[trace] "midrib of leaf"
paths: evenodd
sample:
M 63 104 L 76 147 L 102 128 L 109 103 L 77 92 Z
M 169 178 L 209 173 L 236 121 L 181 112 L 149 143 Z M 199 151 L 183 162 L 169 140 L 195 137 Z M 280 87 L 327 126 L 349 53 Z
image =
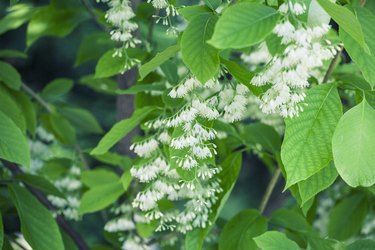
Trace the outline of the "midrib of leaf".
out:
M 317 120 L 317 118 L 321 112 L 324 105 L 333 88 L 336 86 L 332 85 L 330 89 L 324 99 L 319 108 L 317 113 L 314 118 L 312 125 L 308 130 L 308 132 L 305 140 L 303 141 L 306 142 L 310 136 L 311 132 L 312 132 L 312 128 L 314 128 L 314 126 Z M 299 154 L 298 153 L 296 161 L 297 161 L 298 163 L 301 158 L 302 154 L 303 153 Z M 306 143 L 303 143 L 302 146 L 301 152 L 303 152 L 305 151 Z M 290 183 L 286 186 L 290 186 L 291 185 Z M 316 173 L 320 170 L 319 168 L 319 170 L 314 173 Z M 294 182 L 292 185 L 295 184 Z M 328 162 L 329 163 L 330 159 Z
M 202 52 L 202 56 L 203 54 L 202 58 L 204 58 L 206 53 L 207 53 L 205 47 L 208 46 L 210 46 L 205 42 L 206 36 L 207 28 L 210 21 L 213 17 L 211 16 L 212 17 L 208 18 L 205 24 L 204 31 L 202 38 L 202 47 L 201 45 L 202 50 L 201 50 Z M 204 71 L 201 66 L 201 72 L 203 72 Z
M 259 218 L 257 218 L 253 220 L 249 220 L 246 224 L 247 225 L 243 228 L 248 229 L 250 225 L 251 224 L 257 220 Z M 240 241 L 241 243 L 245 234 L 243 233 L 242 233 L 239 240 L 238 241 L 236 245 L 237 245 L 237 249 L 239 249 Z

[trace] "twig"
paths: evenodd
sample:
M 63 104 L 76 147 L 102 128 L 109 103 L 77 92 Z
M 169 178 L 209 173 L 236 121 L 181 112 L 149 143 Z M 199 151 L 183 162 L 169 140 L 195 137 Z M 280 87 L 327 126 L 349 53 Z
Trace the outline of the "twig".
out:
M 80 250 L 89 250 L 89 249 L 85 242 L 81 237 L 68 223 L 61 215 L 58 215 L 55 219 L 56 221 L 59 225 L 72 239 Z M 42 192 L 35 188 L 31 186 L 24 183 L 26 187 L 44 206 L 50 210 L 55 210 L 55 208 L 45 196 Z M 4 166 L 11 172 L 13 176 L 17 176 L 18 175 L 23 174 L 23 172 L 19 166 L 13 163 L 3 160 L 1 160 Z
M 260 213 L 263 213 L 268 203 L 274 189 L 280 176 L 281 172 L 281 170 L 279 166 L 274 173 L 266 189 L 264 196 L 263 196 L 259 207 Z
M 340 45 L 340 48 L 333 59 L 332 60 L 326 73 L 323 80 L 323 83 L 326 83 L 329 79 L 331 75 L 332 74 L 335 67 L 338 62 L 339 59 L 342 53 L 343 49 L 343 45 Z
M 108 27 L 102 24 L 99 20 L 99 18 L 95 12 L 95 10 L 88 0 L 80 0 L 80 1 L 90 15 L 95 21 L 98 26 L 104 31 L 108 32 L 110 31 Z
M 22 87 L 22 89 L 35 99 L 38 102 L 49 112 L 50 112 L 54 111 L 52 109 L 47 102 L 46 102 L 35 92 L 25 84 L 23 82 Z

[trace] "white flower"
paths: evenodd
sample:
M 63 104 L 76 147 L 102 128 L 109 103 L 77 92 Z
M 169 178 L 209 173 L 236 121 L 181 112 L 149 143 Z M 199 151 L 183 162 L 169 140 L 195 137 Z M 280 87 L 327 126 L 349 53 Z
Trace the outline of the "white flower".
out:
M 135 227 L 134 222 L 127 218 L 116 218 L 106 223 L 105 228 L 104 226 L 105 231 L 110 232 L 117 232 L 133 230 Z
M 153 138 L 144 141 L 132 144 L 130 147 L 130 149 L 134 151 L 135 153 L 141 157 L 148 157 L 152 155 L 158 147 L 158 141 Z
M 296 3 L 295 3 L 293 7 L 293 10 L 292 10 L 294 14 L 299 15 L 303 14 L 303 12 L 304 14 L 306 10 L 306 6 L 304 4 Z
M 129 238 L 125 241 L 124 242 L 121 248 L 123 250 L 150 250 L 151 248 L 142 242 L 140 238 L 136 236 L 133 236 L 133 238 Z
M 180 98 L 184 97 L 191 91 L 196 87 L 198 87 L 202 84 L 194 77 L 189 77 L 182 83 L 175 87 L 170 91 L 169 96 L 172 98 Z
M 159 9 L 167 8 L 168 6 L 169 5 L 167 0 L 148 0 L 147 3 L 150 3 L 151 2 L 154 8 Z

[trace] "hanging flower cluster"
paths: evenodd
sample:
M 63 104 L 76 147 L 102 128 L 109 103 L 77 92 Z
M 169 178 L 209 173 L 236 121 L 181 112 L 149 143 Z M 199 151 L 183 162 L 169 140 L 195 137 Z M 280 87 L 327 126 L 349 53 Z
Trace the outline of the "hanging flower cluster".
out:
M 323 36 L 329 31 L 330 26 L 324 24 L 320 26 L 312 27 L 307 27 L 305 23 L 299 21 L 297 17 L 305 12 L 306 8 L 303 3 L 294 3 L 291 1 L 287 1 L 280 6 L 279 10 L 284 16 L 280 23 L 274 28 L 273 33 L 281 38 L 281 43 L 287 46 L 282 54 L 274 56 L 262 72 L 256 75 L 250 82 L 257 86 L 270 85 L 270 87 L 261 98 L 262 103 L 260 107 L 264 113 L 270 114 L 275 113 L 279 114 L 284 117 L 290 117 L 297 116 L 300 111 L 302 111 L 302 106 L 297 104 L 304 100 L 305 95 L 304 91 L 309 85 L 308 80 L 314 70 L 322 66 L 325 61 L 333 58 L 339 48 L 333 45 L 327 40 L 323 41 Z M 297 24 L 292 24 L 291 18 Z
M 242 118 L 246 109 L 249 91 L 244 85 L 232 82 L 231 83 L 221 84 L 215 79 L 210 80 L 204 85 L 192 76 L 188 76 L 184 81 L 170 90 L 169 96 L 174 99 L 184 98 L 185 102 L 178 110 L 170 115 L 166 112 L 156 118 L 145 123 L 147 132 L 153 135 L 135 143 L 130 147 L 141 159 L 131 168 L 131 174 L 146 186 L 137 194 L 133 202 L 133 207 L 137 208 L 145 213 L 145 217 L 150 220 L 159 220 L 157 231 L 174 230 L 184 233 L 195 228 L 206 228 L 209 224 L 209 214 L 217 199 L 217 195 L 221 190 L 217 175 L 220 171 L 220 167 L 215 165 L 216 146 L 212 141 L 217 137 L 217 133 L 212 127 L 213 121 L 219 119 L 229 122 L 235 122 Z M 172 209 L 166 210 L 160 209 L 159 203 L 163 200 L 176 201 L 184 201 L 184 209 Z
M 80 180 L 81 170 L 79 167 L 72 165 L 66 175 L 54 181 L 54 185 L 66 196 L 63 198 L 51 195 L 46 196 L 48 199 L 56 209 L 58 209 L 53 212 L 53 216 L 62 215 L 69 220 L 79 220 L 80 216 L 78 210 L 80 204 L 81 192 L 82 185 Z
M 138 29 L 138 25 L 131 20 L 135 15 L 130 4 L 130 0 L 97 0 L 108 4 L 109 8 L 105 16 L 107 22 L 111 24 L 113 28 L 110 33 L 112 40 L 121 43 L 122 45 L 121 47 L 116 49 L 113 56 L 121 57 L 125 57 L 126 61 L 125 66 L 121 73 L 122 73 L 131 68 L 139 62 L 138 60 L 133 58 L 129 58 L 127 54 L 126 49 L 134 47 L 142 42 L 133 36 L 133 32 Z
M 152 4 L 154 8 L 158 11 L 157 14 L 153 15 L 154 18 L 156 18 L 156 23 L 162 22 L 161 23 L 166 26 L 170 26 L 169 27 L 166 33 L 176 35 L 178 34 L 178 30 L 172 23 L 172 19 L 170 18 L 177 16 L 178 14 L 177 8 L 167 0 L 147 0 L 147 2 Z M 165 14 L 164 16 L 160 16 L 159 13 L 160 10 L 164 10 Z

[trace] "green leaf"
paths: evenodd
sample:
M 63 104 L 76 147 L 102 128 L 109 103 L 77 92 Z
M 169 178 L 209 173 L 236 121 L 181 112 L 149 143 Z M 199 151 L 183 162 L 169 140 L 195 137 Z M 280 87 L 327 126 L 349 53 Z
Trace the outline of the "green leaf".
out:
M 214 10 L 216 9 L 221 5 L 222 1 L 223 0 L 204 0 L 205 4 L 211 9 Z
M 356 235 L 360 230 L 368 210 L 368 205 L 363 194 L 355 194 L 350 197 L 346 197 L 332 209 L 330 214 L 328 228 L 328 235 L 338 240 L 345 240 L 352 236 Z
M 81 201 L 80 206 L 78 210 L 80 214 L 92 213 L 103 209 L 115 202 L 125 191 L 122 184 L 119 181 L 114 183 L 102 185 L 94 187 L 83 194 Z
M 0 111 L 4 113 L 7 116 L 19 127 L 23 134 L 26 130 L 26 121 L 23 112 L 17 99 L 12 95 L 10 90 L 0 85 Z
M 361 26 L 356 17 L 350 10 L 345 7 L 335 4 L 328 0 L 317 0 L 318 2 L 323 8 L 332 18 L 339 26 L 343 30 L 349 34 L 369 55 L 370 51 L 366 43 L 363 32 Z
M 180 49 L 179 43 L 175 45 L 171 46 L 166 49 L 163 51 L 156 54 L 151 60 L 144 64 L 140 66 L 139 70 L 140 80 L 144 79 L 149 73 L 153 71 L 165 62 L 170 58 L 177 54 L 177 53 Z
M 24 59 L 27 58 L 27 54 L 23 52 L 15 50 L 5 49 L 7 50 L 0 50 L 0 58 L 20 58 Z
M 223 49 L 232 48 L 242 48 L 251 46 L 261 41 L 272 32 L 272 31 L 279 19 L 279 13 L 274 9 L 261 4 L 245 2 L 243 3 L 239 3 L 227 8 L 222 15 L 216 25 L 214 33 L 209 42 L 211 44 L 217 48 Z
M 115 94 L 118 89 L 118 84 L 115 80 L 107 78 L 101 78 L 97 79 L 92 75 L 88 75 L 83 77 L 82 77 L 79 82 L 79 83 L 88 87 L 100 93 L 109 94 Z
M 115 58 L 113 55 L 116 49 L 112 49 L 108 51 L 102 56 L 101 56 L 96 66 L 95 73 L 95 78 L 104 78 L 113 76 L 118 74 L 123 71 L 126 66 L 127 62 L 126 58 L 116 56 Z
M 22 84 L 21 78 L 19 74 L 15 68 L 9 64 L 4 62 L 0 61 L 0 81 L 4 82 L 8 87 L 12 89 L 19 90 Z
M 111 40 L 110 39 L 109 34 L 106 32 L 95 32 L 83 37 L 82 41 L 78 50 L 78 52 L 75 63 L 75 66 L 78 66 L 84 63 L 89 61 L 98 59 L 106 52 L 110 49 L 114 47 L 115 47 L 115 43 Z
M 371 11 L 367 10 L 364 8 L 357 8 L 356 11 L 358 15 L 358 18 L 361 23 L 367 44 L 372 52 L 374 52 L 370 56 L 363 48 L 359 46 L 358 42 L 355 40 L 343 29 L 339 32 L 341 40 L 344 42 L 345 48 L 351 58 L 359 68 L 362 73 L 364 78 L 369 82 L 371 86 L 375 86 L 375 41 L 374 43 L 375 36 L 375 32 L 373 28 L 373 24 L 375 21 L 375 15 L 372 14 Z
M 256 250 L 258 249 L 253 239 L 255 237 L 263 233 L 267 230 L 267 220 L 256 210 L 244 210 L 239 213 L 228 222 L 223 229 L 219 241 L 219 250 L 225 250 L 229 249 L 234 250 Z
M 349 185 L 353 187 L 362 186 L 372 186 L 375 182 L 375 162 L 373 159 L 373 148 L 375 140 L 375 131 L 373 127 L 375 123 L 375 111 L 364 98 L 362 102 L 345 113 L 340 120 L 334 133 L 332 143 L 334 162 L 337 170 L 342 179 Z
M 80 132 L 87 134 L 93 133 L 95 134 L 99 134 L 103 133 L 103 130 L 95 117 L 87 110 L 81 108 L 67 107 L 60 107 L 59 112 L 71 122 L 76 128 L 80 129 Z
M 375 249 L 375 241 L 369 239 L 365 239 L 363 240 L 358 240 L 351 244 L 347 247 L 347 250 L 371 250 Z
M 73 31 L 78 24 L 89 17 L 87 12 L 80 8 L 75 7 L 65 8 L 56 7 L 53 1 L 50 5 L 38 8 L 33 15 L 31 19 L 27 28 L 27 46 L 29 47 L 37 40 L 43 36 L 52 36 L 63 37 L 67 35 Z
M 33 135 L 35 135 L 37 124 L 37 116 L 34 104 L 31 101 L 27 95 L 21 92 L 17 91 L 12 91 L 12 95 L 14 100 L 16 101 L 18 105 L 21 110 L 23 116 L 26 123 L 27 130 Z
M 50 181 L 43 177 L 38 175 L 27 174 L 23 174 L 21 175 L 17 175 L 16 178 L 24 183 L 36 188 L 40 190 L 46 194 L 48 194 L 56 196 L 63 198 L 65 198 L 64 194 L 61 193 Z
M 27 141 L 25 137 L 20 130 L 9 117 L 7 117 L 4 113 L 0 112 L 0 158 L 25 166 L 30 166 L 30 154 L 28 145 Z
M 137 84 L 130 87 L 126 89 L 119 89 L 115 91 L 116 94 L 121 95 L 134 95 L 141 92 L 152 91 L 161 91 L 165 90 L 165 84 L 163 83 L 161 84 Z
M 320 192 L 326 189 L 332 185 L 336 179 L 338 174 L 333 163 L 333 161 L 331 161 L 329 165 L 325 167 L 321 170 L 309 178 L 305 180 L 298 183 L 298 185 L 300 196 L 302 201 L 301 206 L 304 204 Z
M 106 169 L 100 168 L 101 169 L 87 170 L 82 172 L 81 179 L 82 183 L 86 186 L 92 188 L 103 185 L 111 184 L 117 182 L 119 182 L 119 176 L 115 173 L 111 171 Z
M 220 180 L 220 185 L 223 191 L 218 194 L 218 198 L 217 202 L 213 205 L 211 214 L 209 216 L 209 221 L 213 224 L 203 229 L 195 229 L 192 231 L 187 233 L 185 241 L 185 246 L 186 250 L 201 250 L 206 236 L 211 229 L 214 224 L 227 200 L 229 197 L 238 177 L 242 164 L 242 156 L 240 152 L 235 152 L 230 154 L 229 154 L 221 164 L 222 170 L 218 176 Z
M 281 157 L 285 168 L 287 181 L 286 188 L 292 185 L 308 178 L 316 173 L 324 167 L 328 165 L 332 158 L 331 145 L 331 139 L 337 124 L 342 114 L 342 107 L 336 86 L 332 84 L 324 84 L 314 87 L 308 91 L 304 102 L 308 105 L 304 107 L 304 111 L 300 113 L 298 117 L 286 119 L 286 127 L 284 141 L 281 148 Z
M 315 26 L 319 26 L 323 24 L 328 24 L 330 20 L 330 16 L 327 13 L 319 4 L 317 0 L 311 0 L 308 10 L 308 25 L 311 27 Z M 335 2 L 335 0 L 334 1 L 330 0 L 331 2 Z
M 100 140 L 99 144 L 92 150 L 90 154 L 95 155 L 100 155 L 105 153 L 114 145 L 119 141 L 131 131 L 145 118 L 154 110 L 154 107 L 142 107 L 144 108 L 137 109 L 130 118 L 121 121 L 115 124 L 108 133 L 106 133 L 104 137 Z
M 58 226 L 50 211 L 46 208 L 30 193 L 22 187 L 15 185 L 10 185 L 9 188 L 11 195 L 11 197 L 16 207 L 21 223 L 21 231 L 26 240 L 33 249 L 44 250 L 64 250 L 64 246 Z
M 210 45 L 205 42 L 212 36 L 215 24 L 217 20 L 216 16 L 212 14 L 203 14 L 195 16 L 190 22 L 188 26 L 183 33 L 181 40 L 181 46 L 182 58 L 185 64 L 190 70 L 197 78 L 200 82 L 204 83 L 206 82 L 218 73 L 219 65 L 219 51 Z
M 125 156 L 115 153 L 111 152 L 107 152 L 107 153 L 99 155 L 93 155 L 92 157 L 97 160 L 106 164 L 123 167 L 121 168 L 126 169 L 130 167 L 132 163 L 131 159 L 129 157 Z
M 74 144 L 76 140 L 76 133 L 75 129 L 68 120 L 66 120 L 63 116 L 58 113 L 53 112 L 53 113 L 46 114 L 43 118 L 42 118 L 50 130 L 55 136 L 58 140 L 64 144 Z
M 73 85 L 73 81 L 70 79 L 63 78 L 59 78 L 54 80 L 44 87 L 41 93 L 42 97 L 48 100 L 54 100 L 66 94 L 72 89 Z
M 300 247 L 293 241 L 288 238 L 282 233 L 275 231 L 269 231 L 259 236 L 254 238 L 254 240 L 258 246 L 259 247 L 263 250 L 300 250 Z
M 257 147 L 259 144 L 262 148 L 262 149 L 270 152 L 275 153 L 280 151 L 281 144 L 281 140 L 280 136 L 273 127 L 260 123 L 253 123 L 243 127 L 241 131 L 240 136 L 243 140 L 244 144 L 251 147 Z
M 126 170 L 128 171 L 125 171 L 121 177 L 121 182 L 125 191 L 127 191 L 130 185 L 132 180 L 133 180 L 133 176 L 131 175 L 130 170 Z
M 22 25 L 30 19 L 34 10 L 35 9 L 32 9 L 31 5 L 24 4 L 21 4 L 13 6 L 9 9 L 10 12 L 5 17 L 0 20 L 0 35 L 10 30 L 16 29 Z
M 187 6 L 178 10 L 179 14 L 181 14 L 187 21 L 191 21 L 191 19 L 198 15 L 203 14 L 208 14 L 213 12 L 205 5 L 193 5 L 191 6 Z

